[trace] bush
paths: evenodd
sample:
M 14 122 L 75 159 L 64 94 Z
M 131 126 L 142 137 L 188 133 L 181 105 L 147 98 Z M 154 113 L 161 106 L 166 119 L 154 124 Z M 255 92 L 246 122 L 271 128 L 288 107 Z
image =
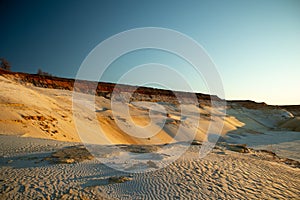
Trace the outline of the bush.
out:
M 5 59 L 4 58 L 0 58 L 1 64 L 1 66 L 0 66 L 2 69 L 10 71 L 11 70 L 11 66 L 9 62 Z
M 53 75 L 47 72 L 45 72 L 40 69 L 39 68 L 37 74 L 41 76 L 51 76 Z

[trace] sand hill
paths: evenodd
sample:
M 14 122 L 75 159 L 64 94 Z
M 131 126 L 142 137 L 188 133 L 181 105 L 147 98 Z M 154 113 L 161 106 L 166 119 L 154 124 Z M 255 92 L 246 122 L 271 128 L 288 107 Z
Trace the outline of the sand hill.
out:
M 184 122 L 188 118 L 192 118 L 195 113 L 200 113 L 199 127 L 196 131 L 195 139 L 201 141 L 206 140 L 208 127 L 214 123 L 224 121 L 224 126 L 220 134 L 246 132 L 253 133 L 259 133 L 267 130 L 282 129 L 299 130 L 299 119 L 294 117 L 292 113 L 283 108 L 261 104 L 250 101 L 233 101 L 227 102 L 226 116 L 217 109 L 210 106 L 210 96 L 203 94 L 197 94 L 199 105 L 185 103 L 187 112 L 185 116 L 181 116 L 179 103 L 173 93 L 169 91 L 147 88 L 140 88 L 133 96 L 133 101 L 129 105 L 132 121 L 138 125 L 144 126 L 149 123 L 149 107 L 136 104 L 135 101 L 159 102 L 166 110 L 166 116 L 158 112 L 153 115 L 158 121 L 166 117 L 166 122 L 161 131 L 151 138 L 139 138 L 130 136 L 120 129 L 116 122 L 115 117 L 121 117 L 122 113 L 112 113 L 110 101 L 110 96 L 114 86 L 113 84 L 105 83 L 99 83 L 97 87 L 97 95 L 95 99 L 95 108 L 94 112 L 98 120 L 93 120 L 91 116 L 85 112 L 86 108 L 83 107 L 81 111 L 76 113 L 72 111 L 72 92 L 74 80 L 51 77 L 43 77 L 21 73 L 8 73 L 1 70 L 0 83 L 0 106 L 1 110 L 0 119 L 0 126 L 1 134 L 9 134 L 66 141 L 80 142 L 74 122 L 73 114 L 76 115 L 76 119 L 80 121 L 81 126 L 89 127 L 98 126 L 99 122 L 110 144 L 162 144 L 172 141 L 173 137 L 176 133 L 180 124 L 183 123 L 187 135 L 195 128 Z M 79 92 L 88 93 L 92 93 L 89 85 L 92 82 L 83 81 Z M 124 94 L 131 86 L 124 86 L 120 93 Z M 185 93 L 180 93 L 184 96 L 189 96 Z M 124 124 L 129 122 L 123 119 Z
M 298 161 L 278 156 L 269 150 L 256 150 L 243 145 L 228 144 L 229 140 L 242 141 L 245 136 L 255 141 L 263 139 L 277 143 L 277 131 L 281 131 L 291 137 L 288 142 L 298 142 L 299 132 L 287 132 L 289 131 L 299 131 L 299 120 L 297 106 L 277 107 L 251 101 L 226 101 L 226 116 L 223 107 L 212 106 L 210 101 L 223 102 L 219 97 L 202 94 L 196 94 L 199 104 L 192 104 L 188 93 L 178 93 L 184 100 L 179 102 L 172 92 L 148 88 L 139 88 L 127 103 L 121 100 L 129 94 L 132 87 L 123 85 L 118 92 L 119 106 L 125 105 L 129 107 L 130 118 L 124 117 L 124 109 L 113 109 L 111 101 L 114 84 L 82 81 L 76 90 L 80 96 L 89 99 L 96 93 L 95 106 L 86 102 L 82 104 L 76 99 L 77 109 L 73 110 L 72 104 L 74 80 L 8 72 L 0 69 L 0 199 L 209 199 L 299 199 L 300 174 Z M 84 147 L 81 142 L 82 137 L 92 137 L 89 141 L 105 145 L 98 145 L 105 159 L 112 160 L 111 164 L 120 166 L 132 173 L 127 173 L 117 170 L 97 159 Z M 205 141 L 217 131 L 215 125 L 224 122 L 219 142 L 205 158 L 198 157 L 203 145 L 201 141 Z M 137 126 L 147 126 L 152 120 L 157 121 L 150 128 L 158 133 L 149 137 L 142 131 L 136 131 L 134 136 L 124 131 L 133 123 Z M 162 163 L 180 153 L 182 148 L 187 146 L 184 140 L 195 139 L 182 156 L 167 166 L 161 167 Z M 102 131 L 98 138 L 93 136 L 100 124 Z M 133 173 L 142 168 L 151 170 L 146 173 Z M 180 126 L 184 133 L 179 138 L 176 134 Z M 129 156 L 136 156 L 134 160 L 128 160 Z M 96 86 L 96 92 L 92 90 L 91 86 Z M 163 153 L 159 150 L 168 146 Z M 200 126 L 195 126 L 194 121 L 198 122 Z M 271 134 L 264 134 L 269 131 L 275 131 Z M 295 146 L 299 143 L 287 143 Z M 171 141 L 172 145 L 164 145 Z M 165 120 L 163 125 L 158 123 Z M 81 135 L 77 135 L 80 129 Z M 295 141 L 289 141 L 295 137 Z

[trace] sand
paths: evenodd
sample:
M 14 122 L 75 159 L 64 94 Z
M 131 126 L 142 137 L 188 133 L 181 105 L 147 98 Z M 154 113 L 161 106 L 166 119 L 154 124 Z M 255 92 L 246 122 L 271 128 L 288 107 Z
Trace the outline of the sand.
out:
M 281 126 L 298 130 L 296 126 L 299 122 L 294 120 L 291 114 L 283 109 L 257 110 L 231 106 L 225 113 L 219 111 L 218 108 L 212 108 L 208 106 L 199 106 L 190 104 L 180 105 L 185 107 L 185 114 L 179 113 L 180 107 L 169 103 L 164 103 L 159 106 L 164 108 L 167 113 L 156 112 L 152 112 L 152 117 L 157 123 L 150 127 L 152 132 L 159 130 L 156 134 L 145 136 L 141 135 L 142 131 L 135 132 L 130 128 L 130 134 L 138 135 L 138 137 L 131 137 L 128 133 L 124 132 L 124 127 L 130 125 L 131 119 L 124 118 L 122 109 L 113 113 L 110 100 L 103 97 L 95 97 L 95 105 L 86 103 L 82 106 L 78 106 L 75 110 L 72 107 L 72 101 L 73 95 L 72 91 L 42 88 L 35 87 L 31 85 L 19 83 L 4 76 L 0 76 L 0 108 L 2 112 L 0 114 L 0 129 L 2 134 L 13 135 L 20 135 L 24 137 L 29 137 L 51 139 L 62 141 L 77 142 L 81 142 L 83 137 L 89 137 L 89 141 L 105 144 L 160 144 L 190 140 L 194 138 L 201 141 L 207 140 L 207 132 L 224 135 L 228 133 L 233 133 L 237 134 L 245 132 L 254 132 L 256 133 L 268 131 L 279 123 L 287 122 Z M 150 123 L 149 112 L 152 104 L 139 104 L 131 101 L 128 105 L 133 125 L 145 126 Z M 182 125 L 184 132 L 182 137 L 174 138 L 181 124 L 179 120 L 183 121 Z M 95 138 L 92 132 L 99 129 L 100 126 L 103 132 Z M 81 94 L 85 99 L 89 99 L 93 96 Z M 224 127 L 220 130 L 216 128 L 220 124 Z M 165 123 L 163 126 L 159 123 L 165 119 Z M 199 123 L 198 128 L 193 122 Z
M 300 169 L 291 167 L 285 164 L 266 160 L 254 154 L 244 154 L 226 150 L 220 147 L 213 150 L 205 159 L 199 159 L 198 153 L 200 146 L 192 146 L 187 153 L 174 163 L 165 168 L 152 172 L 136 174 L 132 173 L 126 173 L 114 170 L 94 159 L 71 164 L 60 164 L 50 162 L 44 159 L 51 156 L 51 152 L 69 146 L 77 145 L 77 143 L 67 143 L 50 140 L 16 137 L 18 136 L 1 136 L 1 146 L 6 145 L 10 147 L 9 151 L 3 151 L 0 160 L 1 165 L 0 172 L 0 199 L 117 199 L 232 199 L 298 199 L 300 194 Z
M 56 90 L 47 90 L 42 88 L 38 88 L 30 86 L 25 86 L 13 81 L 0 76 L 0 107 L 1 111 L 0 116 L 0 129 L 2 134 L 15 135 L 20 135 L 28 137 L 45 138 L 66 141 L 80 141 L 73 123 L 71 111 L 71 94 L 66 91 Z
M 131 122 L 123 116 L 121 112 L 116 112 L 114 117 L 109 98 L 96 97 L 96 104 L 80 106 L 78 110 L 72 111 L 72 91 L 39 88 L 14 81 L 0 75 L 0 199 L 209 199 L 300 199 L 300 170 L 285 159 L 281 159 L 268 152 L 246 151 L 249 153 L 240 153 L 228 150 L 222 142 L 206 156 L 201 159 L 199 153 L 202 141 L 207 141 L 207 130 L 211 124 L 224 121 L 224 126 L 220 133 L 223 141 L 233 138 L 235 142 L 245 136 L 255 134 L 260 136 L 269 131 L 293 131 L 298 130 L 298 119 L 284 109 L 249 109 L 231 104 L 224 116 L 218 109 L 207 106 L 186 105 L 186 114 L 181 117 L 178 106 L 168 103 L 163 104 L 167 114 L 162 113 L 158 106 L 151 116 L 158 122 L 165 119 L 166 123 L 158 133 L 149 137 L 133 137 L 127 134 L 116 123 L 117 119 L 121 126 L 128 126 Z M 144 173 L 127 173 L 110 168 L 83 150 L 82 137 L 86 137 L 95 144 L 100 144 L 109 152 L 104 152 L 106 157 L 122 167 L 132 166 L 126 159 L 130 154 L 142 157 L 140 165 L 133 165 L 137 167 L 146 165 L 153 171 Z M 132 101 L 128 104 L 133 122 L 143 127 L 150 122 L 149 113 L 149 104 L 138 104 Z M 166 167 L 160 168 L 158 163 L 176 155 L 185 144 L 179 143 L 191 138 L 195 139 L 194 144 L 188 151 L 177 160 Z M 143 151 L 155 151 L 161 144 L 173 142 L 169 149 L 163 153 L 156 153 L 148 160 L 141 156 Z M 122 144 L 122 149 L 128 152 L 113 152 L 104 145 Z M 184 133 L 182 137 L 174 138 L 180 124 L 183 120 Z M 197 129 L 189 120 L 195 118 L 200 113 L 199 125 Z M 100 125 L 102 129 L 101 135 L 95 139 L 95 128 Z M 161 124 L 153 124 L 151 131 L 159 128 Z M 137 145 L 150 145 L 145 149 Z M 78 130 L 83 130 L 84 135 L 79 135 Z M 116 160 L 116 154 L 121 155 L 121 159 Z M 272 141 L 280 142 L 275 136 Z M 214 126 L 210 131 L 215 132 Z
M 288 119 L 284 121 L 281 122 L 280 125 L 281 128 L 286 128 L 286 129 L 298 132 L 300 132 L 300 117 L 293 117 L 295 118 Z
M 256 149 L 263 149 L 271 151 L 282 157 L 285 157 L 300 161 L 300 132 L 290 131 L 269 131 L 262 134 L 243 133 L 238 135 L 234 134 L 228 134 L 225 140 L 229 143 L 238 144 L 247 144 L 247 146 Z

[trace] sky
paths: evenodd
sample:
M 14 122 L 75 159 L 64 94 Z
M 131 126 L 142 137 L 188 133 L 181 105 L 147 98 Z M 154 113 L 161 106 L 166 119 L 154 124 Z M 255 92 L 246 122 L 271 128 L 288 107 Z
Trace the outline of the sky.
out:
M 39 68 L 56 76 L 74 78 L 86 57 L 97 45 L 113 35 L 130 29 L 146 27 L 160 27 L 175 30 L 188 36 L 200 44 L 215 64 L 222 81 L 226 99 L 245 100 L 251 100 L 276 105 L 300 105 L 300 0 L 257 0 L 247 1 L 243 0 L 213 1 L 160 1 L 156 0 L 150 1 L 143 0 L 119 1 L 112 0 L 108 1 L 51 0 L 22 1 L 0 0 L 0 25 L 1 29 L 0 40 L 0 57 L 6 58 L 12 66 L 13 71 L 36 73 Z M 168 65 L 179 71 L 192 85 L 193 90 L 197 92 L 210 93 L 203 78 L 196 77 L 186 62 L 167 52 L 146 49 L 122 56 L 112 63 L 100 81 L 117 82 L 122 75 L 136 66 L 153 62 Z M 173 90 L 181 90 L 181 81 L 172 84 Z M 129 83 L 134 85 L 137 80 L 133 76 Z

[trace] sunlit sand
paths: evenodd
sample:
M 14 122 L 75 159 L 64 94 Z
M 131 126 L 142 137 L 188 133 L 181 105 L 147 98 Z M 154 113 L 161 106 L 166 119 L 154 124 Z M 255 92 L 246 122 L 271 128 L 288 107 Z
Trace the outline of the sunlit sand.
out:
M 162 129 L 155 135 L 149 138 L 131 137 L 123 131 L 115 123 L 109 99 L 101 96 L 96 96 L 95 119 L 91 118 L 87 112 L 72 112 L 72 91 L 36 87 L 29 83 L 20 83 L 13 76 L 3 75 L 0 79 L 0 127 L 1 133 L 0 138 L 0 199 L 7 199 L 122 199 L 205 199 L 210 198 L 219 199 L 252 199 L 256 198 L 267 199 L 295 199 L 299 198 L 300 179 L 299 162 L 297 162 L 297 150 L 290 151 L 275 155 L 266 147 L 266 143 L 252 144 L 258 141 L 270 137 L 267 142 L 274 147 L 285 142 L 292 142 L 299 141 L 299 117 L 294 117 L 292 113 L 284 109 L 270 107 L 254 109 L 245 107 L 233 102 L 228 102 L 226 116 L 218 115 L 219 110 L 206 105 L 187 105 L 188 114 L 183 119 L 176 105 L 167 102 L 163 104 L 168 114 L 164 115 L 159 112 L 154 112 L 153 116 L 157 119 L 166 118 L 166 122 Z M 90 127 L 100 124 L 107 142 L 100 145 L 118 145 L 125 153 L 109 151 L 104 155 L 108 159 L 121 154 L 124 160 L 115 160 L 115 163 L 133 172 L 127 173 L 110 168 L 101 162 L 87 151 L 81 141 L 76 129 L 73 114 L 79 120 L 82 126 Z M 173 139 L 181 122 L 189 117 L 194 117 L 193 112 L 200 113 L 199 126 L 196 131 L 194 142 L 179 159 L 165 167 L 161 168 L 159 162 L 169 159 L 171 154 L 176 154 L 177 150 L 183 146 L 184 138 Z M 223 120 L 224 124 L 218 143 L 206 157 L 200 159 L 199 152 L 202 142 L 207 141 L 207 133 L 209 125 Z M 133 102 L 129 106 L 132 119 L 137 125 L 144 126 L 149 123 L 149 109 Z M 133 165 L 126 163 L 126 156 L 134 155 L 138 156 L 144 153 L 150 153 L 149 160 L 141 160 Z M 134 173 L 136 167 L 145 167 L 151 169 L 148 173 Z M 162 154 L 157 153 L 163 145 L 170 142 L 174 143 Z M 195 127 L 184 123 L 186 134 L 193 131 Z M 294 137 L 294 141 L 287 141 L 282 133 L 286 131 L 289 138 Z M 249 146 L 230 146 L 231 143 L 239 144 L 244 143 Z M 280 137 L 276 138 L 276 131 L 280 131 Z M 126 126 L 127 120 L 120 120 Z M 269 136 L 271 130 L 273 135 Z M 264 149 L 269 151 L 258 151 Z

